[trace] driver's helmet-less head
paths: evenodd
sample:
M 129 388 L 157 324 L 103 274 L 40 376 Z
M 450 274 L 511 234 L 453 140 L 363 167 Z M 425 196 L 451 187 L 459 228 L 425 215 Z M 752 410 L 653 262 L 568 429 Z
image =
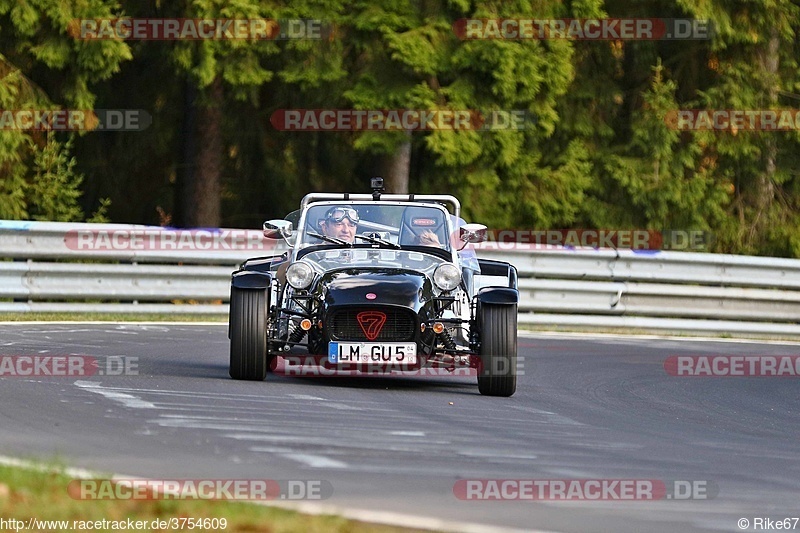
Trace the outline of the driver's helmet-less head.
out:
M 325 217 L 319 222 L 321 231 L 324 235 L 338 239 L 350 243 L 354 243 L 356 229 L 360 219 L 357 210 L 352 207 L 339 205 L 330 207 L 326 212 Z
M 327 211 L 323 220 L 327 222 L 329 221 L 337 223 L 344 221 L 345 219 L 349 219 L 354 224 L 358 224 L 360 219 L 357 211 L 355 208 L 348 206 L 333 206 Z

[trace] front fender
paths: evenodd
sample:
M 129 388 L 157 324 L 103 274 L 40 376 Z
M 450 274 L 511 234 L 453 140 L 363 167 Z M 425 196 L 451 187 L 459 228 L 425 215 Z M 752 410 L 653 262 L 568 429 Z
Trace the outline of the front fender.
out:
M 505 305 L 518 304 L 519 300 L 519 294 L 518 289 L 506 287 L 485 287 L 480 290 L 477 297 L 480 304 Z
M 232 273 L 231 286 L 242 289 L 267 289 L 269 288 L 273 278 L 273 273 L 260 271 L 255 271 L 242 270 Z

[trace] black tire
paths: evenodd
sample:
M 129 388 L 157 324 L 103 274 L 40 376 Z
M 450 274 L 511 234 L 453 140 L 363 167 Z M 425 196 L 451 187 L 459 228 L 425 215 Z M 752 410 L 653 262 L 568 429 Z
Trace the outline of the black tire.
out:
M 232 286 L 231 293 L 229 326 L 230 346 L 230 361 L 229 374 L 233 379 L 263 381 L 270 368 L 270 359 L 267 349 L 267 290 L 249 289 L 239 289 Z
M 481 367 L 478 374 L 478 386 L 480 394 L 489 396 L 510 397 L 516 392 L 517 338 L 517 305 L 496 305 L 482 304 L 480 308 L 479 322 L 481 341 Z

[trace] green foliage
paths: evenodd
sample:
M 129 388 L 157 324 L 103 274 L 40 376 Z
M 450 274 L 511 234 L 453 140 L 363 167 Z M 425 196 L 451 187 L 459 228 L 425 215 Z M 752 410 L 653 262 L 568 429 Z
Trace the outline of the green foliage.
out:
M 78 203 L 81 193 L 80 186 L 84 176 L 75 173 L 76 160 L 68 154 L 72 145 L 72 139 L 63 144 L 55 140 L 52 136 L 49 136 L 43 148 L 35 152 L 33 158 L 33 179 L 30 189 L 30 214 L 34 220 L 66 222 L 79 220 L 83 218 L 83 213 Z
M 116 3 L 100 0 L 87 0 L 76 4 L 49 0 L 18 2 L 10 0 L 0 0 L 0 110 L 41 109 L 57 109 L 63 106 L 84 110 L 93 108 L 95 97 L 88 87 L 92 83 L 107 79 L 120 70 L 118 65 L 132 57 L 129 47 L 121 41 L 80 41 L 73 37 L 74 19 L 109 17 L 116 11 Z M 0 218 L 68 221 L 81 219 L 84 213 L 78 203 L 82 178 L 75 168 L 76 162 L 69 154 L 73 142 L 59 143 L 52 135 L 24 129 L 5 129 L 0 132 Z M 38 83 L 30 78 L 32 71 L 44 79 Z
M 111 200 L 108 198 L 102 198 L 99 205 L 97 210 L 91 216 L 86 219 L 86 222 L 91 223 L 107 223 L 112 222 L 108 216 L 108 210 L 111 205 Z
M 269 81 L 274 73 L 262 64 L 263 57 L 278 53 L 278 48 L 273 40 L 223 39 L 219 40 L 183 40 L 176 43 L 172 54 L 180 72 L 188 73 L 192 81 L 200 88 L 207 88 L 219 75 L 232 90 L 235 97 L 242 99 L 252 96 L 254 89 Z M 265 4 L 254 0 L 198 0 L 190 4 L 186 12 L 178 15 L 187 18 L 212 19 L 246 19 L 275 18 L 276 11 Z
M 788 0 L 760 0 L 744 4 L 723 0 L 705 3 L 679 2 L 692 15 L 710 19 L 719 30 L 709 48 L 709 69 L 714 83 L 699 91 L 691 104 L 695 107 L 718 109 L 773 109 L 798 106 L 798 88 L 800 84 L 797 35 L 800 6 Z M 732 199 L 726 207 L 729 215 L 734 221 L 719 225 L 720 248 L 727 251 L 797 256 L 797 243 L 800 238 L 800 226 L 797 222 L 800 202 L 796 193 L 800 179 L 797 168 L 800 131 L 782 132 L 754 132 L 729 130 L 700 136 L 704 142 L 704 158 L 713 162 L 716 179 L 732 190 Z

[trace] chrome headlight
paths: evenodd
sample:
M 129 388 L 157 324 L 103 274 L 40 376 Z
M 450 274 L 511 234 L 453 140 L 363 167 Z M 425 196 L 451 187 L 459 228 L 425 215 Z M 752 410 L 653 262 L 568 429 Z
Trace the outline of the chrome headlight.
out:
M 289 266 L 286 271 L 286 280 L 289 285 L 296 289 L 305 289 L 310 286 L 314 278 L 314 269 L 307 263 L 300 261 Z
M 436 268 L 433 275 L 433 281 L 439 288 L 445 291 L 449 291 L 455 289 L 459 284 L 461 280 L 461 273 L 457 266 L 451 263 L 443 263 Z

